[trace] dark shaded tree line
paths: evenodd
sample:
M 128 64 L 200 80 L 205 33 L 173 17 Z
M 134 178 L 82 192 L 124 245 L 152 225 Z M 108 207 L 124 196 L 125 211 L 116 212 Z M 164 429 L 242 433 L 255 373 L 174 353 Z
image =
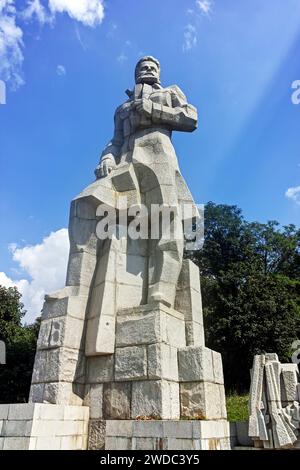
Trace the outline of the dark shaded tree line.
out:
M 28 401 L 29 392 L 37 339 L 40 322 L 38 318 L 33 325 L 22 325 L 22 319 L 26 313 L 21 302 L 21 295 L 16 288 L 7 288 L 0 286 L 0 340 L 4 341 L 6 348 L 6 365 L 0 365 L 0 403 L 19 403 Z

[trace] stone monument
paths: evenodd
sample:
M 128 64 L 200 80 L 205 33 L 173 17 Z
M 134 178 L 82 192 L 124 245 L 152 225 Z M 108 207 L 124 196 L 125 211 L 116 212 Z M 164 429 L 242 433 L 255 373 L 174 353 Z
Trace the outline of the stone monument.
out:
M 251 382 L 249 408 L 249 436 L 253 439 L 255 448 L 275 449 L 286 448 L 300 448 L 300 392 L 299 373 L 297 364 L 290 363 L 282 364 L 280 363 L 276 354 L 263 354 L 254 356 L 253 367 L 251 373 Z
M 95 171 L 96 180 L 71 202 L 69 227 L 70 249 L 66 286 L 61 290 L 45 297 L 30 395 L 30 404 L 23 406 L 29 425 L 27 448 L 42 448 L 41 432 L 46 439 L 51 429 L 52 448 L 131 449 L 230 449 L 229 424 L 226 420 L 226 409 L 221 355 L 205 347 L 200 287 L 199 270 L 192 261 L 183 259 L 184 241 L 183 225 L 187 218 L 184 207 L 190 207 L 191 218 L 199 218 L 197 208 L 180 171 L 171 138 L 173 131 L 193 132 L 197 126 L 197 109 L 190 104 L 177 85 L 162 88 L 160 81 L 160 63 L 149 55 L 136 64 L 134 89 L 126 91 L 128 98 L 115 112 L 113 137 L 102 153 L 100 162 Z M 144 237 L 131 237 L 129 227 L 135 216 L 146 226 Z M 15 408 L 10 408 L 6 417 L 3 440 L 15 437 L 6 431 L 11 425 L 10 413 L 15 416 Z M 99 236 L 99 229 L 108 213 L 113 214 L 105 236 Z M 171 207 L 168 230 L 161 220 L 161 210 Z M 63 424 L 72 434 L 61 434 L 59 421 L 73 418 L 73 424 Z M 154 207 L 158 216 L 155 224 L 149 215 Z M 51 428 L 47 419 L 53 419 Z M 157 229 L 157 237 L 151 233 Z

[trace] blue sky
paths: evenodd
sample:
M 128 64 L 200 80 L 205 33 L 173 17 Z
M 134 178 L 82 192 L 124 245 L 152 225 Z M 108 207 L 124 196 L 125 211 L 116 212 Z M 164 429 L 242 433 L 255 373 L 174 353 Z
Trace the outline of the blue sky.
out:
M 124 91 L 133 86 L 133 72 L 136 61 L 142 54 L 152 54 L 161 61 L 163 85 L 178 84 L 199 111 L 199 129 L 192 134 L 174 134 L 174 141 L 182 172 L 197 202 L 204 203 L 211 200 L 217 203 L 235 204 L 242 208 L 247 219 L 264 222 L 273 218 L 284 224 L 300 224 L 300 147 L 299 136 L 300 106 L 292 103 L 292 83 L 300 78 L 300 0 L 151 0 L 77 0 L 46 0 L 30 2 L 24 1 L 0 0 L 0 77 L 7 85 L 6 105 L 0 105 L 0 270 L 6 283 L 19 281 L 31 288 L 31 295 L 24 293 L 28 309 L 32 309 L 32 291 L 43 293 L 43 289 L 60 287 L 64 274 L 65 258 L 62 247 L 66 247 L 66 232 L 59 230 L 67 226 L 70 200 L 94 179 L 93 172 L 102 149 L 112 135 L 114 110 L 126 97 Z M 48 256 L 49 270 L 45 269 L 45 252 Z M 59 259 L 60 263 L 59 273 L 54 270 Z M 52 248 L 52 259 L 46 251 Z M 42 263 L 44 272 L 40 277 Z

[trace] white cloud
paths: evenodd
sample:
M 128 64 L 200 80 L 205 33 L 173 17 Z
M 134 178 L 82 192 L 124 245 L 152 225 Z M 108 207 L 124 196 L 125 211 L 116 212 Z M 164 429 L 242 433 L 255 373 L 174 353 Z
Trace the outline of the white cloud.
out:
M 42 24 L 44 24 L 53 20 L 53 16 L 52 16 L 48 13 L 46 9 L 40 2 L 40 0 L 28 0 L 26 8 L 22 12 L 21 16 L 22 16 L 24 20 L 36 19 Z
M 44 295 L 63 287 L 65 284 L 66 272 L 69 248 L 68 230 L 64 228 L 55 232 L 51 232 L 49 236 L 45 237 L 40 244 L 19 248 L 14 244 L 9 245 L 13 260 L 17 262 L 22 270 L 30 279 L 14 280 L 8 277 L 4 272 L 0 272 L 0 285 L 7 287 L 16 286 L 22 295 L 22 301 L 27 311 L 24 321 L 31 324 L 40 313 L 43 303 Z
M 84 24 L 85 26 L 94 27 L 103 22 L 104 14 L 104 7 L 103 0 L 49 0 L 47 5 L 39 0 L 27 0 L 26 7 L 17 9 L 15 0 L 0 0 L 0 79 L 10 84 L 12 89 L 16 89 L 25 83 L 22 74 L 22 66 L 24 58 L 23 53 L 24 46 L 23 41 L 23 31 L 18 21 L 23 22 L 36 20 L 40 24 L 53 23 L 57 14 L 62 13 L 66 13 L 73 19 Z
M 196 27 L 189 23 L 185 28 L 184 37 L 183 50 L 184 52 L 188 51 L 194 47 L 197 43 L 197 32 Z
M 62 76 L 66 75 L 66 68 L 62 65 L 58 65 L 56 69 L 56 71 L 57 75 Z
M 213 0 L 195 0 L 196 9 L 188 8 L 186 12 L 190 17 L 190 23 L 186 25 L 184 33 L 183 52 L 187 52 L 197 45 L 198 39 L 198 35 L 199 19 L 202 17 L 198 14 L 200 10 L 201 15 L 208 17 L 211 15 L 213 6 Z
M 200 11 L 203 15 L 209 16 L 212 10 L 212 6 L 213 4 L 212 0 L 196 0 L 196 4 Z
M 103 0 L 49 0 L 49 8 L 53 14 L 60 13 L 66 13 L 72 18 L 88 26 L 93 27 L 102 22 L 104 17 L 104 11 Z
M 20 27 L 16 23 L 16 18 L 17 12 L 15 6 L 14 0 L 0 0 L 0 78 L 4 81 L 10 83 L 12 89 L 16 89 L 24 83 L 22 75 L 22 64 L 24 59 L 23 54 L 23 33 Z
M 128 60 L 128 57 L 123 53 L 122 53 L 117 57 L 117 61 L 121 64 L 122 64 Z
M 292 187 L 287 190 L 285 194 L 286 197 L 293 200 L 295 202 L 300 205 L 300 186 L 296 186 L 298 187 Z
M 26 20 L 35 18 L 42 24 L 53 21 L 57 13 L 66 13 L 73 19 L 82 23 L 87 26 L 93 27 L 102 22 L 104 18 L 104 11 L 103 0 L 48 0 L 48 9 L 43 5 L 40 0 L 28 0 L 26 8 L 22 11 L 21 16 Z

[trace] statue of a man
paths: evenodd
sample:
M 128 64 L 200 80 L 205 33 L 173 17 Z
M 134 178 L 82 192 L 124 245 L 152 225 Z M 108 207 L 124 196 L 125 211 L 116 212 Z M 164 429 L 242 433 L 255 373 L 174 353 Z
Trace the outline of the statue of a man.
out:
M 197 208 L 181 174 L 171 139 L 173 131 L 193 131 L 197 125 L 197 113 L 177 86 L 161 87 L 160 82 L 160 66 L 156 59 L 148 56 L 141 59 L 136 66 L 134 90 L 127 91 L 128 99 L 115 112 L 115 126 L 113 138 L 105 148 L 96 171 L 96 180 L 86 188 L 72 201 L 69 226 L 70 250 L 66 284 L 64 288 L 46 297 L 43 310 L 30 396 L 31 402 L 90 406 L 91 417 L 103 420 L 135 420 L 141 417 L 164 420 L 177 420 L 181 418 L 226 419 L 226 411 L 221 356 L 205 347 L 199 269 L 191 260 L 183 260 L 184 237 L 192 235 L 184 222 L 199 218 Z M 100 437 L 98 426 L 90 440 L 98 444 Z M 194 363 L 196 369 L 185 374 L 188 364 Z M 201 241 L 197 231 L 195 243 Z
M 176 155 L 171 140 L 172 130 L 192 132 L 197 126 L 197 111 L 192 105 L 188 104 L 185 96 L 177 86 L 171 86 L 163 89 L 160 83 L 160 65 L 157 59 L 147 56 L 139 60 L 136 66 L 135 75 L 135 86 L 133 91 L 126 90 L 130 98 L 115 111 L 115 129 L 113 138 L 103 151 L 100 163 L 95 172 L 98 178 L 106 177 L 118 167 L 132 163 L 137 178 L 138 186 L 137 190 L 143 194 L 147 206 L 152 203 L 176 206 L 178 202 L 178 194 L 176 186 L 176 177 L 180 176 Z M 166 284 L 176 285 L 180 270 L 183 250 L 183 237 L 178 234 L 176 243 L 162 245 L 156 242 L 156 249 L 152 250 L 154 270 L 149 280 L 148 302 L 160 300 L 172 306 L 174 305 L 175 289 Z M 165 282 L 168 275 L 170 282 Z M 163 277 L 165 283 L 160 282 Z
M 156 129 L 168 131 L 170 139 L 172 130 L 192 132 L 197 128 L 197 113 L 196 108 L 187 103 L 186 97 L 180 89 L 176 86 L 171 86 L 163 89 L 160 84 L 160 65 L 157 59 L 150 56 L 145 56 L 137 63 L 135 71 L 135 80 L 136 84 L 133 91 L 126 90 L 129 98 L 124 104 L 117 108 L 115 115 L 115 130 L 113 138 L 102 153 L 101 161 L 95 172 L 98 178 L 105 176 L 111 172 L 119 162 L 124 161 L 124 153 L 128 152 L 129 139 L 135 135 L 139 131 L 147 129 L 147 136 L 151 135 Z
M 131 91 L 127 90 L 128 100 L 116 109 L 114 120 L 114 135 L 102 153 L 100 162 L 95 171 L 97 180 L 79 195 L 73 202 L 69 229 L 71 246 L 67 280 L 67 285 L 90 285 L 90 321 L 87 329 L 88 347 L 85 352 L 89 355 L 101 354 L 113 349 L 112 344 L 109 349 L 103 345 L 108 336 L 105 332 L 106 327 L 113 329 L 110 313 L 109 322 L 100 321 L 101 314 L 106 319 L 107 310 L 104 298 L 106 292 L 109 299 L 117 299 L 113 308 L 115 313 L 121 308 L 160 302 L 174 309 L 176 289 L 182 265 L 184 243 L 181 205 L 186 204 L 194 205 L 193 200 L 180 172 L 176 155 L 171 139 L 172 131 L 180 131 L 193 132 L 197 126 L 197 110 L 187 102 L 185 95 L 176 85 L 163 88 L 160 83 L 160 64 L 154 57 L 146 56 L 138 61 L 135 71 L 135 88 Z M 173 233 L 171 240 L 161 235 L 158 239 L 147 239 L 146 244 L 139 240 L 131 240 L 125 268 L 130 271 L 129 255 L 135 255 L 130 280 L 135 286 L 136 282 L 131 276 L 140 262 L 137 257 L 144 262 L 139 274 L 143 281 L 139 291 L 128 296 L 112 293 L 108 278 L 104 273 L 110 271 L 107 255 L 112 249 L 113 245 L 95 239 L 95 228 L 90 218 L 95 216 L 96 206 L 103 203 L 117 208 L 119 196 L 127 196 L 130 204 L 144 204 L 151 211 L 152 204 L 173 207 L 171 222 Z M 112 284 L 121 293 L 122 282 L 117 272 Z M 107 287 L 99 287 L 98 278 L 107 279 Z M 88 211 L 92 216 L 82 215 Z M 113 248 L 117 254 L 119 249 Z M 116 270 L 121 269 L 117 264 Z M 80 232 L 82 237 L 78 238 Z

